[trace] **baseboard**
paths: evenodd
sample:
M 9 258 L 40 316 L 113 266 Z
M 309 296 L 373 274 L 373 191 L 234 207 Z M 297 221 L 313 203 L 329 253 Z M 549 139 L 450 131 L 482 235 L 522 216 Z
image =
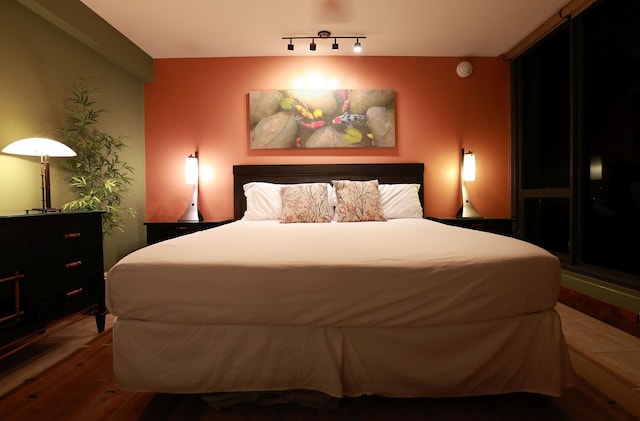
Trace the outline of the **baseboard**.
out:
M 640 338 L 640 326 L 638 323 L 638 313 L 633 311 L 621 308 L 561 285 L 558 302 L 559 302 L 582 312 L 588 315 L 635 336 Z

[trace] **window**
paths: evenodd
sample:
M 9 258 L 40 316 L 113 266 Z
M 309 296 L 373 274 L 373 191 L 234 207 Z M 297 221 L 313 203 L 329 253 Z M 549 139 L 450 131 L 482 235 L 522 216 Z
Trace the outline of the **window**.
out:
M 600 1 L 566 23 L 529 50 L 513 61 L 514 111 L 514 146 L 516 153 L 516 208 L 519 236 L 558 255 L 566 267 L 640 290 L 640 267 L 635 261 L 640 255 L 640 245 L 635 245 L 640 236 L 640 72 L 640 26 L 636 22 L 640 12 L 640 2 L 633 0 Z

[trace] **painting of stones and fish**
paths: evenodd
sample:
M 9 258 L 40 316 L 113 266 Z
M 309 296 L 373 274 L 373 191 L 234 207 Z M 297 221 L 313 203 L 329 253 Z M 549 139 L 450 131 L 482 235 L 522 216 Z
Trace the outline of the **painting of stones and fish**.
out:
M 250 149 L 326 148 L 370 147 L 395 147 L 395 91 L 382 89 L 322 89 L 318 90 L 258 90 L 249 92 Z

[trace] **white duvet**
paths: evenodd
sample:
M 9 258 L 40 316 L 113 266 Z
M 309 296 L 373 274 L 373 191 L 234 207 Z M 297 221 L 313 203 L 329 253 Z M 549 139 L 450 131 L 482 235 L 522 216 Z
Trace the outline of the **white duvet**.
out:
M 151 245 L 131 253 L 116 264 L 108 273 L 106 287 L 107 308 L 117 317 L 177 324 L 276 326 L 388 327 L 423 327 L 507 318 L 552 309 L 558 296 L 561 268 L 559 260 L 541 248 L 514 238 L 450 226 L 424 219 L 397 219 L 384 222 L 285 224 L 274 221 L 240 221 Z

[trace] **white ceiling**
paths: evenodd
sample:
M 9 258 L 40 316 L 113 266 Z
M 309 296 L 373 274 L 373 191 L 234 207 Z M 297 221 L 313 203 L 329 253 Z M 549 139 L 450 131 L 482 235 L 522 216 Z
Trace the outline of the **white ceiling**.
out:
M 341 49 L 336 53 L 331 51 L 332 40 L 315 40 L 318 46 L 315 52 L 309 52 L 309 40 L 294 41 L 295 51 L 288 51 L 286 46 L 289 41 L 281 38 L 289 36 L 315 36 L 319 30 L 327 30 L 337 36 L 364 35 L 362 55 L 375 56 L 488 57 L 496 57 L 506 52 L 561 8 L 569 0 L 260 0 L 81 0 L 85 4 L 153 58 L 286 56 L 317 55 L 352 55 L 353 40 L 338 40 Z

